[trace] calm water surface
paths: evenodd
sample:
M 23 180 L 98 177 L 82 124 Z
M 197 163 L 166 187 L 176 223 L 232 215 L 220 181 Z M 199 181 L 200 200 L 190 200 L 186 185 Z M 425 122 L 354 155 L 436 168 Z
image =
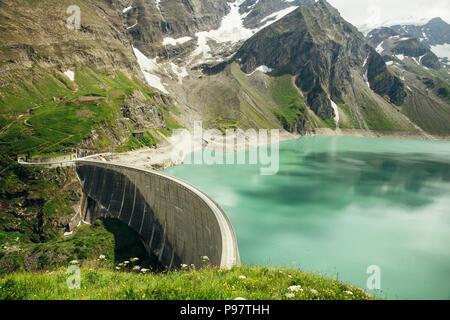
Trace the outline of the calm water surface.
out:
M 450 299 L 450 143 L 425 141 L 347 137 L 309 137 L 280 143 L 280 170 L 276 176 L 260 176 L 258 166 L 242 165 L 182 165 L 167 169 L 166 173 L 181 178 L 205 191 L 220 204 L 231 220 L 237 236 L 242 263 L 251 264 L 294 267 L 326 274 L 365 288 L 368 275 L 366 271 L 369 266 L 376 265 L 381 268 L 381 291 L 371 293 L 393 299 Z

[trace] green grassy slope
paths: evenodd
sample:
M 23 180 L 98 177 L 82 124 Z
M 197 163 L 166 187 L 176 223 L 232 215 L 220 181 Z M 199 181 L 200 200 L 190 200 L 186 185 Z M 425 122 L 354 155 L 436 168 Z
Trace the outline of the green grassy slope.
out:
M 69 290 L 66 283 L 68 276 L 65 268 L 51 273 L 16 273 L 0 277 L 0 299 L 50 300 L 61 299 L 140 300 L 232 300 L 240 297 L 250 300 L 369 300 L 374 299 L 360 289 L 344 283 L 301 271 L 282 268 L 256 267 L 236 267 L 230 270 L 222 270 L 215 268 L 204 268 L 197 270 L 190 270 L 150 274 L 115 271 L 99 266 L 97 270 L 86 268 L 81 268 L 81 288 L 77 290 Z
M 290 75 L 285 75 L 280 77 L 274 78 L 271 88 L 271 94 L 273 99 L 279 107 L 279 109 L 273 111 L 287 131 L 302 131 L 305 126 L 307 117 L 306 114 L 307 113 L 305 104 L 302 97 L 299 92 L 294 86 Z
M 136 79 L 132 80 L 117 71 L 114 77 L 109 77 L 86 66 L 82 66 L 76 72 L 76 81 L 72 83 L 56 70 L 45 70 L 36 65 L 33 69 L 33 77 L 31 81 L 22 81 L 0 88 L 0 113 L 5 122 L 0 132 L 0 148 L 9 155 L 26 154 L 41 154 L 57 152 L 65 148 L 79 145 L 95 131 L 99 137 L 95 149 L 99 150 L 113 147 L 114 143 L 107 136 L 105 132 L 106 127 L 118 138 L 131 134 L 132 128 L 128 128 L 128 132 L 124 132 L 117 125 L 116 120 L 121 118 L 120 107 L 126 96 L 132 94 L 134 90 L 139 90 L 150 103 L 154 103 L 154 90 Z M 149 144 L 144 142 L 141 146 Z
M 343 104 L 338 104 L 339 109 L 345 114 L 344 119 L 341 117 L 339 125 L 341 129 L 359 129 L 361 128 L 359 122 L 358 124 L 357 118 L 354 111 L 350 109 L 349 105 Z

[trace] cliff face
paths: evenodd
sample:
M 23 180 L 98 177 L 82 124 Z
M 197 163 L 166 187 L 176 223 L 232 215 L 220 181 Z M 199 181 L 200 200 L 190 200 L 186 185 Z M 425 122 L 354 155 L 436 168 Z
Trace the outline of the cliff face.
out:
M 329 119 L 334 116 L 330 100 L 343 103 L 343 97 L 352 83 L 351 70 L 360 70 L 368 56 L 369 80 L 373 89 L 381 95 L 388 94 L 392 102 L 396 104 L 402 104 L 405 94 L 400 80 L 387 72 L 386 66 L 381 58 L 371 47 L 362 35 L 351 25 L 341 18 L 337 11 L 325 2 L 322 1 L 314 5 L 300 7 L 286 17 L 261 31 L 246 42 L 239 50 L 233 60 L 239 62 L 245 72 L 250 72 L 259 66 L 264 65 L 274 70 L 270 74 L 277 75 L 288 73 L 296 76 L 296 84 L 306 95 L 308 104 L 315 113 L 324 119 Z
M 389 96 L 391 102 L 396 105 L 402 105 L 407 94 L 403 82 L 396 76 L 388 70 L 384 61 L 379 54 L 373 51 L 369 54 L 368 62 L 368 66 L 367 75 L 370 86 L 375 92 L 381 95 L 385 95 Z
M 160 2 L 143 0 L 136 0 L 129 6 L 133 7 L 121 15 L 126 26 L 126 33 L 130 35 L 133 40 L 134 46 L 140 49 L 145 54 L 150 56 L 166 54 L 163 44 L 164 38 L 169 37 L 176 39 L 181 37 L 194 36 L 196 32 L 218 28 L 222 19 L 230 10 L 226 0 L 168 0 Z M 128 8 L 126 1 L 121 1 L 122 8 Z

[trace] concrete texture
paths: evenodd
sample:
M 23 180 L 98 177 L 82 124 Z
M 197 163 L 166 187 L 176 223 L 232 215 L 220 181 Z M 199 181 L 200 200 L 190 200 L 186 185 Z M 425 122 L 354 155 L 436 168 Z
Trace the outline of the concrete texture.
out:
M 78 160 L 76 164 L 76 169 L 82 184 L 83 190 L 87 196 L 85 202 L 82 206 L 85 210 L 84 220 L 91 221 L 101 217 L 116 218 L 127 224 L 140 235 L 142 242 L 148 251 L 156 255 L 161 263 L 171 269 L 178 268 L 183 264 L 199 266 L 203 264 L 202 257 L 207 255 L 212 265 L 227 268 L 240 264 L 239 254 L 235 234 L 227 217 L 217 204 L 204 193 L 183 181 L 163 174 L 159 172 L 101 162 Z

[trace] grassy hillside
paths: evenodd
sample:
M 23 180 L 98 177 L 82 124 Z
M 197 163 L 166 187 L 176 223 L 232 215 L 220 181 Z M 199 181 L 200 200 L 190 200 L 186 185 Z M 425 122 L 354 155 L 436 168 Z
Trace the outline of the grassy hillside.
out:
M 443 67 L 439 70 L 425 69 L 413 62 L 406 60 L 405 64 L 406 76 L 407 81 L 411 90 L 402 107 L 401 111 L 424 130 L 430 133 L 448 135 L 450 131 L 450 89 L 449 74 Z
M 22 269 L 24 265 L 24 257 L 35 244 L 43 243 L 61 237 L 71 219 L 75 213 L 74 206 L 78 204 L 81 187 L 76 177 L 73 169 L 44 170 L 40 168 L 23 167 L 12 161 L 4 155 L 0 155 L 0 263 L 0 273 Z
M 99 266 L 97 270 L 85 267 L 81 269 L 81 288 L 77 290 L 69 290 L 66 283 L 69 276 L 64 269 L 49 273 L 17 273 L 6 275 L 0 278 L 0 299 L 20 299 L 33 300 L 65 299 L 137 300 L 232 300 L 240 297 L 250 300 L 372 300 L 373 298 L 360 289 L 338 281 L 291 269 L 262 267 L 236 267 L 231 270 L 222 270 L 215 268 L 203 268 L 199 270 L 187 269 L 183 271 L 168 272 L 156 274 L 151 273 L 115 271 Z
M 350 109 L 349 105 L 343 104 L 338 104 L 339 109 L 342 111 L 341 116 L 340 122 L 339 124 L 340 128 L 345 129 L 360 129 L 361 127 L 357 120 L 357 116 L 356 116 L 354 111 Z
M 305 104 L 302 97 L 299 92 L 294 86 L 290 75 L 284 75 L 284 76 L 275 78 L 271 88 L 271 94 L 273 99 L 279 107 L 274 113 L 287 131 L 302 131 L 305 127 L 307 118 L 306 113 L 307 113 Z
M 124 123 L 120 111 L 125 99 L 135 91 L 139 91 L 149 104 L 156 104 L 154 97 L 155 91 L 135 78 L 131 80 L 121 73 L 117 71 L 114 77 L 109 77 L 86 66 L 81 66 L 76 72 L 76 79 L 73 83 L 57 70 L 46 70 L 36 65 L 33 69 L 33 77 L 29 80 L 14 83 L 0 89 L 0 114 L 4 120 L 4 124 L 0 132 L 0 148 L 9 155 L 26 154 L 41 154 L 57 152 L 69 147 L 82 145 L 83 140 L 96 136 L 95 144 L 88 147 L 94 150 L 107 150 L 126 138 L 133 130 L 132 124 Z M 147 141 L 139 145 L 155 144 Z M 120 126 L 116 121 L 123 121 Z

